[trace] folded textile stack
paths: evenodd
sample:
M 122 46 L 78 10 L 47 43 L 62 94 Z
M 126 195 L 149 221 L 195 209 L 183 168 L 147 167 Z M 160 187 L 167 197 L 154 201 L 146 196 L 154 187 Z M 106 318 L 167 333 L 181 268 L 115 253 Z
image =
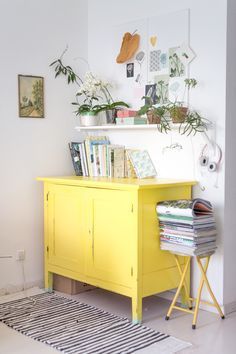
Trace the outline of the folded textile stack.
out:
M 166 201 L 158 203 L 156 208 L 159 221 L 160 231 L 160 248 L 163 250 L 167 250 L 176 253 L 190 255 L 197 255 L 212 254 L 216 249 L 216 226 L 213 213 L 212 206 L 210 202 L 199 198 L 191 200 L 176 200 Z

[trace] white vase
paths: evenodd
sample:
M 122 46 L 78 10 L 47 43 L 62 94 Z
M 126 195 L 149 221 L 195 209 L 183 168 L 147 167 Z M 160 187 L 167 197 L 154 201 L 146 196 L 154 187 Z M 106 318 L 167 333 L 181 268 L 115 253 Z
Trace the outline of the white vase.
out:
M 98 125 L 99 121 L 97 120 L 99 119 L 97 115 L 96 115 L 92 112 L 87 112 L 85 113 L 80 115 L 80 125 L 83 126 L 94 126 Z

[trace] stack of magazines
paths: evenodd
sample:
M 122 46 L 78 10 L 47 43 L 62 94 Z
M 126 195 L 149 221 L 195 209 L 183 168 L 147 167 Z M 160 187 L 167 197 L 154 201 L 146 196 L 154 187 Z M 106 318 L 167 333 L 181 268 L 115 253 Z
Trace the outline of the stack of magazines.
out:
M 158 203 L 156 208 L 159 221 L 160 231 L 160 248 L 163 250 L 167 250 L 176 253 L 193 256 L 198 255 L 212 254 L 216 249 L 216 226 L 214 218 L 212 206 L 210 202 L 203 199 L 197 198 L 198 199 L 188 200 L 166 201 Z

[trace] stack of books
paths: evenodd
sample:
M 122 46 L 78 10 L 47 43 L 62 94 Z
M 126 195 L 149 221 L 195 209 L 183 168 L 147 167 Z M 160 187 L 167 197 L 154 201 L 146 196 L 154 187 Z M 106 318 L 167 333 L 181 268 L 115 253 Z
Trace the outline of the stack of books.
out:
M 160 233 L 160 248 L 163 250 L 167 250 L 172 252 L 191 256 L 198 255 L 213 254 L 216 249 L 216 226 L 211 203 L 203 199 L 197 198 L 198 199 L 188 200 L 167 201 L 158 203 L 156 208 L 159 221 Z
M 117 113 L 116 124 L 119 125 L 134 125 L 147 124 L 147 119 L 139 116 L 137 115 L 137 111 L 125 109 L 121 110 L 118 110 Z
M 125 147 L 121 145 L 110 144 L 108 137 L 104 136 L 89 136 L 82 142 L 73 142 L 69 143 L 69 147 L 76 176 L 102 177 L 129 178 L 144 178 L 155 177 L 157 173 L 148 152 L 145 150 L 125 149 Z

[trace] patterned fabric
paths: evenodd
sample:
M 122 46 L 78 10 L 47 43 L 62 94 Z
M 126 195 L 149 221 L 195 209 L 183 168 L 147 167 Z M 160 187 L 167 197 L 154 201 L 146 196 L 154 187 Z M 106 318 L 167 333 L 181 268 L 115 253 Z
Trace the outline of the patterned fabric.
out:
M 136 351 L 168 338 L 169 336 L 146 327 L 139 324 L 132 324 L 127 318 L 122 318 L 86 304 L 54 294 L 47 293 L 5 303 L 0 305 L 0 320 L 8 326 L 34 339 L 47 344 L 64 353 L 73 354 L 107 354 L 132 353 Z

